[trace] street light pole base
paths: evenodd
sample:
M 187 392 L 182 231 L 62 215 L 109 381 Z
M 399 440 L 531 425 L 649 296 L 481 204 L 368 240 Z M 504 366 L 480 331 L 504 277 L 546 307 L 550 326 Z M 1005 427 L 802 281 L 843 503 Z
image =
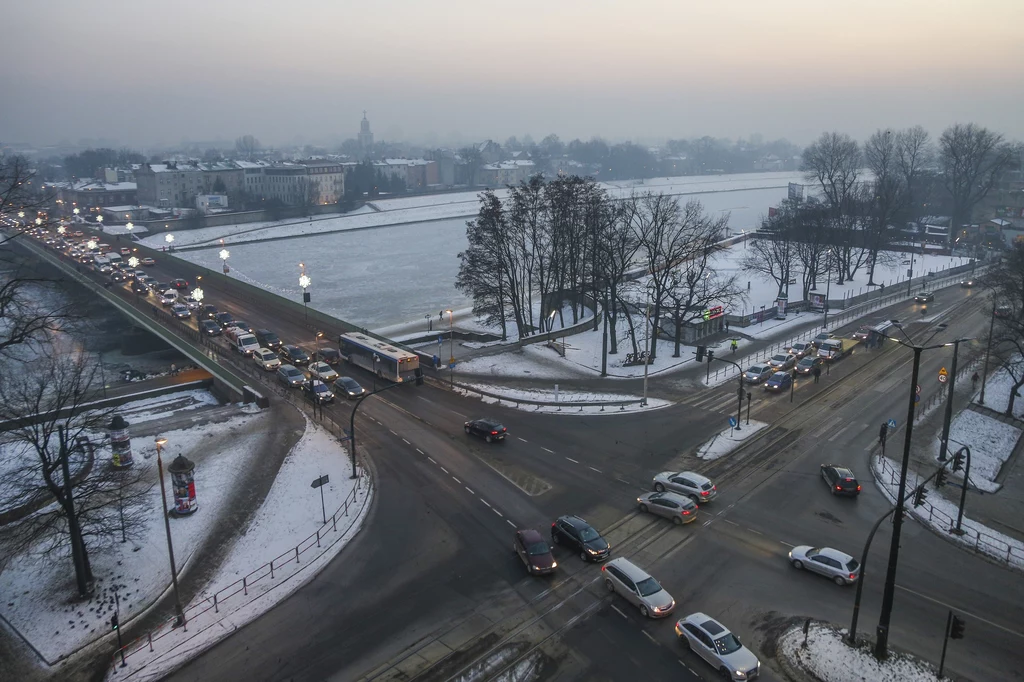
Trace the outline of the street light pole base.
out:
M 956 527 L 951 527 L 948 532 L 951 534 L 958 535 L 956 536 L 961 536 L 965 534 L 965 530 L 954 528 Z
M 185 620 L 183 616 L 178 616 L 175 620 L 172 625 L 173 628 L 177 628 L 185 626 Z

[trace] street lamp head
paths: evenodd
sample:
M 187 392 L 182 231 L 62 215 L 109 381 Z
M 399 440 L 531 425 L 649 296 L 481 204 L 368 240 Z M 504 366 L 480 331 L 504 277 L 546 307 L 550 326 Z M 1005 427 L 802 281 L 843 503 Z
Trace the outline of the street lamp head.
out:
M 446 309 L 444 312 L 451 315 L 454 312 L 450 309 Z
M 140 262 L 138 258 L 134 256 L 133 256 L 128 259 L 128 263 L 130 267 L 135 268 L 139 266 Z
M 318 331 L 316 335 L 317 338 L 320 338 L 324 336 L 324 334 L 322 331 Z
M 103 217 L 102 215 L 98 215 L 96 219 L 97 221 L 101 223 L 103 221 Z
M 73 210 L 74 215 L 79 215 L 80 211 L 80 209 L 76 207 Z
M 23 211 L 19 211 L 18 213 L 18 217 L 20 218 L 24 218 L 25 216 L 25 212 Z M 77 214 L 77 210 L 76 208 L 76 212 Z
M 41 218 L 37 217 L 35 220 L 35 223 L 37 226 L 42 224 L 42 222 L 43 222 Z
M 155 444 L 159 447 L 164 445 L 167 443 L 167 439 L 163 437 L 159 437 L 155 440 Z
M 192 291 L 191 295 L 192 299 L 197 302 L 201 302 L 204 297 L 204 293 L 201 288 L 197 288 Z

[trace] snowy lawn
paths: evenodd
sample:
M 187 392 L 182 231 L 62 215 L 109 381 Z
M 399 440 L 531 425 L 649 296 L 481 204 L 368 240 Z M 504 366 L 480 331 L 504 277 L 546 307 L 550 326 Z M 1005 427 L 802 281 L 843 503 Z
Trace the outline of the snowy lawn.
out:
M 1014 381 L 1012 376 L 1004 367 L 990 375 L 985 384 L 985 406 L 1000 412 L 1005 412 Z M 1024 419 L 1024 397 L 1019 396 L 1015 400 L 1013 416 L 1018 419 Z M 980 396 L 980 388 L 974 397 L 973 402 L 977 403 Z M 1024 396 L 1024 388 L 1020 391 Z M 1017 369 L 1018 375 L 1021 370 Z
M 885 662 L 879 662 L 873 655 L 871 647 L 864 644 L 852 648 L 842 639 L 846 631 L 827 624 L 812 622 L 808 630 L 807 647 L 803 648 L 804 637 L 801 625 L 795 625 L 780 636 L 778 642 L 778 654 L 799 669 L 810 673 L 823 682 L 937 682 L 936 669 L 926 662 L 904 653 L 893 651 Z
M 961 412 L 952 419 L 949 436 L 950 450 L 955 451 L 961 444 L 970 447 L 971 459 L 970 481 L 986 492 L 997 492 L 1002 486 L 995 481 L 1002 466 L 1012 453 L 1021 435 L 1021 429 L 997 420 L 984 414 L 969 409 Z M 962 472 L 952 474 L 953 478 L 962 479 Z
M 188 630 L 171 630 L 157 642 L 153 654 L 145 646 L 128 657 L 128 668 L 112 670 L 108 680 L 124 679 L 126 674 L 149 678 L 161 677 L 253 620 L 287 597 L 313 577 L 355 536 L 369 510 L 372 493 L 365 479 L 352 499 L 356 484 L 351 478 L 347 452 L 328 432 L 307 419 L 305 434 L 287 456 L 267 497 L 206 588 L 185 610 L 187 616 L 209 607 L 214 593 L 221 592 L 216 613 L 212 608 L 189 618 Z M 328 526 L 323 527 L 323 513 L 319 491 L 310 487 L 310 482 L 323 475 L 329 476 L 330 481 L 323 489 Z M 292 557 L 295 545 L 321 530 L 320 548 L 315 542 L 303 544 L 302 564 L 296 564 Z M 247 576 L 247 595 L 240 592 L 225 598 L 231 585 Z M 276 557 L 273 579 L 258 569 Z M 331 518 L 337 512 L 337 531 Z
M 89 602 L 76 602 L 72 559 L 41 556 L 16 556 L 0 575 L 0 612 L 51 664 L 109 632 L 109 618 L 113 612 L 115 584 L 119 592 L 121 622 L 126 622 L 149 607 L 170 583 L 166 540 L 164 534 L 154 443 L 150 439 L 132 441 L 135 467 L 141 467 L 154 486 L 148 491 L 142 541 L 115 544 L 110 550 L 91 550 L 90 563 L 97 581 L 95 594 Z M 179 570 L 188 565 L 200 544 L 214 529 L 237 470 L 247 467 L 270 425 L 270 415 L 243 415 L 226 422 L 194 426 L 161 434 L 168 439 L 163 455 L 165 468 L 180 453 L 196 463 L 196 481 L 199 510 L 191 516 L 171 519 L 171 531 Z
M 915 508 L 908 502 L 905 508 L 916 519 L 932 528 L 943 536 L 1020 570 L 1024 570 L 1024 543 L 969 519 L 971 495 L 967 497 L 965 514 L 962 520 L 963 535 L 950 533 L 950 529 L 955 526 L 959 502 L 953 502 L 935 494 L 930 494 L 923 506 Z M 899 463 L 887 458 L 873 457 L 872 470 L 877 486 L 890 501 L 895 504 L 895 495 L 898 488 Z M 909 471 L 906 490 L 911 490 L 918 485 L 921 478 L 915 471 Z M 895 470 L 897 479 L 892 481 L 892 474 Z M 886 466 L 883 470 L 883 460 Z
M 640 406 L 642 396 L 606 393 L 555 392 L 555 390 L 516 389 L 500 386 L 470 383 L 464 385 L 471 390 L 456 389 L 464 395 L 477 395 L 476 391 L 482 391 L 492 395 L 479 394 L 483 403 L 504 405 L 509 403 L 516 408 L 530 411 L 553 412 L 570 415 L 577 414 L 605 414 L 610 415 L 654 409 L 672 405 L 670 401 L 648 397 L 647 406 Z M 579 406 L 582 402 L 615 403 L 628 401 L 628 404 L 619 405 Z M 536 405 L 528 403 L 519 403 L 520 400 L 559 403 L 555 405 Z
M 696 454 L 701 459 L 710 461 L 723 457 L 743 444 L 743 443 L 769 424 L 752 420 L 748 425 L 745 421 L 740 424 L 740 429 L 738 430 L 730 426 L 699 447 Z

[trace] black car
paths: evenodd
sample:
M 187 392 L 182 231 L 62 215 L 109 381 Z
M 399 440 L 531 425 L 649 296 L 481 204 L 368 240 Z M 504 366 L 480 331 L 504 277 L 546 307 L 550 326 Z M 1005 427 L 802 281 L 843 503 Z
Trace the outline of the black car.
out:
M 199 316 L 203 319 L 207 319 L 214 320 L 219 312 L 217 308 L 213 305 L 209 304 L 204 304 L 201 309 Z
M 273 350 L 279 348 L 282 344 L 282 342 L 278 336 L 272 331 L 267 329 L 256 329 L 255 334 L 260 346 Z
M 316 400 L 321 403 L 326 403 L 333 402 L 334 398 L 334 394 L 324 382 L 316 379 L 310 379 L 304 383 L 302 387 L 305 395 L 311 400 Z
M 148 295 L 150 292 L 150 288 L 144 283 L 140 281 L 136 280 L 132 280 L 131 285 L 132 290 L 135 294 L 142 295 Z
M 352 378 L 345 376 L 337 378 L 333 385 L 333 389 L 336 394 L 343 394 L 347 398 L 358 398 L 366 393 L 365 389 Z
M 960 286 L 963 288 L 969 288 L 973 287 L 975 283 L 973 279 L 968 279 L 961 281 Z
M 126 276 L 121 272 L 117 270 L 113 270 L 109 275 L 109 277 L 111 282 L 120 283 L 126 281 Z
M 304 350 L 297 346 L 293 345 L 282 345 L 278 351 L 281 358 L 291 364 L 300 366 L 307 365 L 310 361 L 309 355 Z
M 180 290 L 189 288 L 189 284 L 187 280 L 180 278 L 175 278 L 170 283 L 170 287 Z
M 925 291 L 923 291 L 914 297 L 914 301 L 918 303 L 925 303 L 934 301 L 934 293 Z
M 246 322 L 241 320 L 234 320 L 231 326 L 239 328 L 250 334 L 254 334 L 254 328 Z
M 557 545 L 564 545 L 580 552 L 580 557 L 585 561 L 602 561 L 608 558 L 611 548 L 608 542 L 582 518 L 572 515 L 567 515 L 558 518 L 552 525 L 551 534 L 553 543 Z
M 222 328 L 226 328 L 232 325 L 233 321 L 233 317 L 231 313 L 225 312 L 220 312 L 215 315 L 215 320 Z
M 486 418 L 467 421 L 464 427 L 466 433 L 479 436 L 483 438 L 489 443 L 496 440 L 503 441 L 507 434 L 507 429 L 500 423 L 495 420 Z
M 861 487 L 853 473 L 850 469 L 839 465 L 827 465 L 823 464 L 820 468 L 822 477 L 829 486 L 830 490 L 833 495 L 841 495 L 858 496 L 861 490 Z
M 326 362 L 328 364 L 332 366 L 337 366 L 341 361 L 341 356 L 338 350 L 331 348 L 323 348 L 314 353 L 314 360 Z
M 808 356 L 801 359 L 796 365 L 795 370 L 798 373 L 806 375 L 812 374 L 816 366 L 819 370 L 823 367 L 824 361 L 821 357 L 816 356 L 812 357 Z
M 222 334 L 222 328 L 215 320 L 205 319 L 200 322 L 199 327 L 202 332 L 210 336 L 216 336 Z

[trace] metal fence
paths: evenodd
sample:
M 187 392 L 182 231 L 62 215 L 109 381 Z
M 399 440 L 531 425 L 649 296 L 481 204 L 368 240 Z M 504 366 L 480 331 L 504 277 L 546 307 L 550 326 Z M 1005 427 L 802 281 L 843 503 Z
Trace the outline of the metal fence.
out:
M 972 550 L 997 560 L 1017 569 L 1024 569 L 1024 549 L 1008 543 L 1002 539 L 963 524 L 963 535 L 959 536 L 958 541 Z M 905 507 L 911 514 L 934 526 L 945 529 L 947 533 L 953 534 L 956 524 L 955 519 L 926 501 L 921 507 Z M 895 488 L 899 484 L 900 472 L 889 464 L 886 457 L 878 457 L 881 464 L 881 477 L 888 480 L 887 484 Z M 908 472 L 908 485 L 912 474 Z
M 499 405 L 503 402 L 513 404 L 518 408 L 521 404 L 535 406 L 536 411 L 545 406 L 557 407 L 560 412 L 562 407 L 571 408 L 578 408 L 581 413 L 584 407 L 600 407 L 602 412 L 607 407 L 619 407 L 620 411 L 624 411 L 626 406 L 643 403 L 643 398 L 633 398 L 618 400 L 594 401 L 563 401 L 541 400 L 511 397 L 457 382 L 431 378 L 426 378 L 430 383 L 440 386 L 450 385 L 463 391 L 476 394 L 498 400 Z

